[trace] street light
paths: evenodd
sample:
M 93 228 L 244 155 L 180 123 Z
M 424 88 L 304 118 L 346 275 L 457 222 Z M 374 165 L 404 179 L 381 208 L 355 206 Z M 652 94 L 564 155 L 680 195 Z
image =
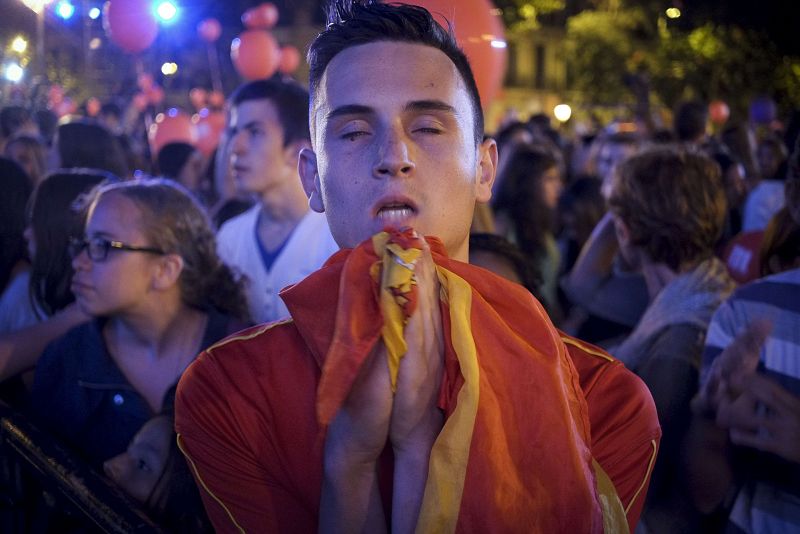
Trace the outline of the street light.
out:
M 45 28 L 44 19 L 46 5 L 47 7 L 53 0 L 22 0 L 22 3 L 36 14 L 37 18 L 36 45 L 36 60 L 38 73 L 45 77 L 46 74 L 45 42 L 44 37 Z
M 74 15 L 75 9 L 74 5 L 67 0 L 61 0 L 56 7 L 56 12 L 62 19 L 67 20 L 71 18 Z
M 681 16 L 681 12 L 679 8 L 675 7 L 671 7 L 666 10 L 666 16 L 671 19 L 676 19 L 680 17 Z
M 23 36 L 19 35 L 14 38 L 12 42 L 11 47 L 14 52 L 21 54 L 25 52 L 27 48 L 28 42 Z
M 19 64 L 15 63 L 11 63 L 6 66 L 4 74 L 7 80 L 13 83 L 17 83 L 23 78 L 24 74 L 24 70 Z

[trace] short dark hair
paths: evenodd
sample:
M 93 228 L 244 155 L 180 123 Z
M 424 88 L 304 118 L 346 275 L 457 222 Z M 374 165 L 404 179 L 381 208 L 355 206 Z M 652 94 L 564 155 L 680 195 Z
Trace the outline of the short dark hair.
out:
M 714 247 L 723 229 L 727 206 L 719 166 L 707 156 L 671 147 L 660 147 L 650 149 L 633 156 L 621 164 L 615 176 L 612 192 L 608 202 L 610 210 L 626 224 L 630 231 L 632 245 L 642 248 L 652 261 L 664 263 L 675 271 L 687 263 L 704 259 L 713 255 Z
M 698 101 L 689 101 L 687 102 L 682 102 L 675 111 L 674 128 L 679 141 L 695 141 L 705 133 L 708 119 L 708 109 L 705 103 Z
M 325 30 L 316 37 L 309 47 L 307 58 L 309 65 L 309 85 L 312 98 L 311 103 L 327 66 L 336 55 L 351 47 L 376 42 L 403 42 L 430 46 L 443 52 L 455 65 L 463 80 L 473 106 L 474 136 L 476 144 L 483 140 L 484 125 L 479 93 L 468 59 L 457 43 L 450 24 L 446 30 L 435 20 L 429 11 L 422 7 L 402 4 L 384 4 L 374 0 L 332 0 L 327 8 L 328 24 Z
M 15 133 L 17 129 L 24 125 L 26 122 L 31 120 L 31 114 L 26 108 L 16 105 L 11 105 L 0 108 L 0 134 L 3 137 L 9 137 Z
M 297 141 L 310 140 L 309 123 L 308 92 L 297 82 L 282 78 L 279 74 L 267 79 L 257 80 L 241 85 L 231 96 L 231 104 L 233 108 L 247 101 L 266 99 L 272 102 L 276 110 L 283 132 L 285 146 Z
M 192 154 L 196 151 L 195 147 L 189 143 L 181 142 L 172 142 L 164 145 L 157 153 L 156 160 L 158 171 L 162 176 L 176 180 Z

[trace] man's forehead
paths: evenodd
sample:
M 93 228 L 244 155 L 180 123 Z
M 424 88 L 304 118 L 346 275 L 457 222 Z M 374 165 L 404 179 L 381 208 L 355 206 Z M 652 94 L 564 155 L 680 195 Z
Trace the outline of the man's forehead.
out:
M 349 47 L 337 54 L 327 66 L 313 95 L 312 108 L 312 122 L 318 121 L 334 108 L 347 105 L 367 105 L 389 101 L 391 96 L 395 102 L 404 104 L 415 101 L 433 99 L 446 101 L 455 107 L 464 99 L 468 105 L 469 98 L 464 81 L 451 59 L 439 49 L 423 44 L 386 40 Z

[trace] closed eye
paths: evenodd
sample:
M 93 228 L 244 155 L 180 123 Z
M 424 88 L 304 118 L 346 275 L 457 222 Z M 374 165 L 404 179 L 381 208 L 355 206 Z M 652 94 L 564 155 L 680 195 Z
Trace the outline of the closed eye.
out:
M 347 132 L 343 133 L 341 137 L 344 139 L 348 140 L 353 141 L 360 137 L 367 135 L 369 135 L 369 132 L 363 131 L 350 131 L 352 132 Z

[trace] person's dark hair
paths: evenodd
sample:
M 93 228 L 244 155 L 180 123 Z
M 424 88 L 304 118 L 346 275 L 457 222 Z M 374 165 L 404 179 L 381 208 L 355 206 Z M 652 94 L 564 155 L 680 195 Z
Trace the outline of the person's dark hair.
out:
M 166 528 L 168 532 L 189 532 L 203 534 L 207 533 L 212 534 L 214 530 L 204 508 L 199 491 L 188 464 L 177 444 L 177 436 L 173 433 L 163 470 L 145 505 L 149 514 L 162 526 Z M 161 414 L 173 421 L 174 416 L 170 413 Z
M 222 312 L 249 323 L 249 316 L 241 281 L 236 278 L 228 266 L 224 264 L 217 254 L 215 234 L 207 213 L 196 198 L 180 184 L 168 179 L 137 179 L 102 186 L 95 189 L 83 205 L 90 210 L 104 195 L 119 194 L 132 201 L 142 212 L 142 231 L 151 245 L 168 254 L 177 254 L 183 259 L 184 265 L 178 281 L 182 299 L 188 305 L 202 310 L 212 306 Z
M 2 190 L 0 197 L 0 294 L 4 290 L 10 280 L 12 271 L 17 263 L 26 257 L 25 241 L 23 235 L 26 224 L 26 216 L 25 207 L 32 192 L 33 186 L 29 177 L 17 163 L 5 157 L 0 157 L 0 186 Z
M 494 212 L 498 215 L 505 213 L 512 223 L 517 243 L 522 252 L 532 258 L 539 258 L 544 251 L 546 236 L 554 230 L 555 213 L 544 204 L 541 186 L 541 178 L 549 169 L 558 167 L 558 162 L 551 152 L 537 146 L 519 147 L 512 155 L 499 178 L 500 185 L 493 203 Z
M 31 120 L 31 114 L 26 108 L 16 105 L 8 105 L 10 106 L 5 106 L 0 109 L 0 135 L 5 138 L 12 136 L 17 130 L 27 122 Z
M 30 282 L 30 294 L 37 309 L 41 309 L 46 315 L 51 315 L 74 301 L 74 297 L 70 290 L 71 277 L 74 273 L 68 251 L 69 238 L 82 235 L 84 228 L 84 217 L 75 206 L 81 195 L 88 193 L 95 186 L 106 181 L 114 181 L 118 179 L 109 173 L 92 169 L 60 169 L 46 176 L 35 190 L 31 198 L 28 217 L 36 247 L 35 255 L 32 259 Z
M 26 134 L 21 134 L 14 136 L 6 142 L 5 155 L 10 158 L 10 148 L 16 144 L 20 145 L 26 149 L 27 153 L 25 157 L 30 159 L 32 166 L 28 173 L 33 184 L 39 183 L 45 173 L 46 165 L 45 145 L 43 140 L 39 137 Z M 18 163 L 23 164 L 23 162 L 17 161 Z
M 796 268 L 800 257 L 800 225 L 792 216 L 787 206 L 783 206 L 772 218 L 765 229 L 759 253 L 760 275 L 765 276 Z
M 117 139 L 105 128 L 96 122 L 88 120 L 77 120 L 59 124 L 57 132 L 57 143 L 61 168 L 82 168 L 99 169 L 112 173 L 121 178 L 128 175 L 125 155 Z
M 35 112 L 35 120 L 38 126 L 40 134 L 43 140 L 48 147 L 52 146 L 53 139 L 55 134 L 58 122 L 58 117 L 54 112 L 48 109 L 40 109 Z
M 796 139 L 794 149 L 789 159 L 786 180 L 784 185 L 785 191 L 785 204 L 795 222 L 800 226 L 800 135 Z
M 565 188 L 559 200 L 558 208 L 559 216 L 571 215 L 573 219 L 573 229 L 576 234 L 570 237 L 576 240 L 578 248 L 582 247 L 605 212 L 605 200 L 602 195 L 601 188 L 601 183 L 596 177 L 584 175 L 577 178 Z
M 510 153 L 518 142 L 516 140 L 520 134 L 526 136 L 528 140 L 532 139 L 533 135 L 528 124 L 520 121 L 512 121 L 501 128 L 492 136 L 497 144 L 498 153 L 504 156 L 510 155 Z
M 775 161 L 775 168 L 768 170 L 761 168 L 762 178 L 779 181 L 783 181 L 786 179 L 788 170 L 788 158 L 789 154 L 783 141 L 776 135 L 772 134 L 767 136 L 760 141 L 758 145 L 757 151 L 766 150 L 770 150 Z
M 674 123 L 674 129 L 680 142 L 694 141 L 701 137 L 705 132 L 708 119 L 708 108 L 705 103 L 698 101 L 690 101 L 680 103 L 675 112 Z
M 540 282 L 540 274 L 534 263 L 522 253 L 518 247 L 503 237 L 495 234 L 483 233 L 472 233 L 469 238 L 469 249 L 471 253 L 482 251 L 494 254 L 507 261 L 514 269 L 522 285 L 536 297 L 541 298 L 537 293 Z
M 122 110 L 118 104 L 113 102 L 107 102 L 102 104 L 99 115 L 102 116 L 106 115 L 114 117 L 118 119 L 122 119 L 123 115 Z
M 157 162 L 158 172 L 162 176 L 176 180 L 189 158 L 196 150 L 193 145 L 183 142 L 172 142 L 164 145 L 159 151 L 156 158 Z
M 676 272 L 686 264 L 702 260 L 713 255 L 714 246 L 721 234 L 727 209 L 727 203 L 718 165 L 707 156 L 670 147 L 660 147 L 647 150 L 630 158 L 621 164 L 615 176 L 612 191 L 608 202 L 611 211 L 623 221 L 629 229 L 632 244 L 644 250 L 652 261 L 664 263 Z
M 265 99 L 269 100 L 274 106 L 283 130 L 283 143 L 285 147 L 296 141 L 310 140 L 308 107 L 309 97 L 308 92 L 296 82 L 276 75 L 268 79 L 251 81 L 237 88 L 230 98 L 231 106 L 236 107 L 247 101 Z
M 328 5 L 327 12 L 328 24 L 325 30 L 316 37 L 309 47 L 307 59 L 310 68 L 309 81 L 312 108 L 321 79 L 328 65 L 335 56 L 348 48 L 375 42 L 401 42 L 431 46 L 443 52 L 453 63 L 461 75 L 473 107 L 474 137 L 476 145 L 482 142 L 484 130 L 483 117 L 479 93 L 469 62 L 457 43 L 451 26 L 447 31 L 435 20 L 429 11 L 422 7 L 402 4 L 385 4 L 375 0 L 334 0 Z

